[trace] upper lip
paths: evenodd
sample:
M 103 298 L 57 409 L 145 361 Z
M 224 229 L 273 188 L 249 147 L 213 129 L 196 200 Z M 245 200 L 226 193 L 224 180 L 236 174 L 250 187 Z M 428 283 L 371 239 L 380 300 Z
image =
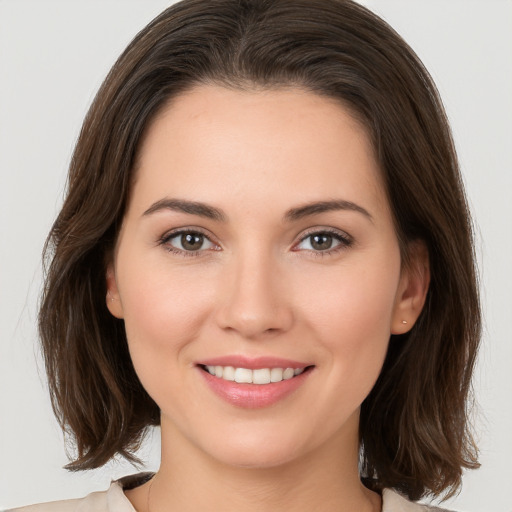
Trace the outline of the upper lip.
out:
M 289 359 L 270 356 L 249 357 L 241 355 L 227 355 L 225 356 L 219 356 L 198 361 L 197 364 L 204 366 L 231 366 L 237 368 L 255 369 L 268 368 L 304 368 L 312 364 Z

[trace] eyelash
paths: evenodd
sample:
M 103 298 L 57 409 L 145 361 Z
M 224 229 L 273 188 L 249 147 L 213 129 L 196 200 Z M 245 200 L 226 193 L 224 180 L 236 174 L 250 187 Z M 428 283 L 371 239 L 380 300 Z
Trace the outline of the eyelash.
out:
M 185 251 L 174 247 L 169 243 L 172 239 L 180 236 L 185 234 L 198 235 L 203 237 L 211 243 L 217 245 L 213 242 L 209 236 L 199 230 L 195 229 L 179 229 L 163 235 L 159 241 L 159 245 L 165 246 L 165 248 L 168 252 L 184 257 L 197 257 L 201 256 L 204 250 L 192 251 Z M 220 250 L 218 249 L 212 249 L 215 250 Z
M 331 236 L 339 243 L 333 248 L 327 249 L 322 251 L 306 250 L 315 257 L 324 257 L 333 255 L 348 248 L 353 244 L 353 240 L 347 234 L 334 229 L 328 229 L 313 230 L 305 234 L 294 246 L 298 245 L 315 235 L 326 235 Z M 205 250 L 189 251 L 179 249 L 170 245 L 170 241 L 175 238 L 185 234 L 198 235 L 204 238 L 212 244 L 216 245 L 209 236 L 199 230 L 189 229 L 179 229 L 166 234 L 161 237 L 158 244 L 164 246 L 168 252 L 184 257 L 200 257 Z M 293 248 L 294 252 L 299 252 L 301 251 Z M 208 250 L 221 250 L 219 249 L 205 249 Z
M 306 250 L 315 257 L 326 257 L 334 255 L 350 247 L 353 243 L 352 238 L 346 233 L 330 228 L 319 229 L 315 229 L 305 233 L 301 238 L 298 243 L 293 245 L 295 246 L 316 235 L 329 235 L 336 241 L 340 243 L 332 248 L 322 251 Z

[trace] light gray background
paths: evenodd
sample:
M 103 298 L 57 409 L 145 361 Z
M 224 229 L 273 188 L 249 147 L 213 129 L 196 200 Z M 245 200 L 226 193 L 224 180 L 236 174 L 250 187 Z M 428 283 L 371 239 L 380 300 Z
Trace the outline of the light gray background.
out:
M 0 507 L 75 497 L 109 486 L 110 478 L 137 471 L 126 463 L 113 463 L 95 472 L 71 474 L 61 468 L 67 462 L 61 436 L 51 411 L 36 342 L 35 322 L 40 281 L 40 253 L 46 234 L 62 200 L 67 165 L 84 115 L 100 83 L 114 61 L 137 31 L 172 2 L 166 0 L 0 0 Z M 512 347 L 510 329 L 512 305 L 512 1 L 503 0 L 367 0 L 363 2 L 389 21 L 419 54 L 437 82 L 451 120 L 470 201 L 476 219 L 486 331 L 474 383 L 480 410 L 475 417 L 480 439 L 482 469 L 465 475 L 462 493 L 446 506 L 467 512 L 512 511 L 510 489 L 512 450 Z M 158 434 L 144 450 L 150 469 L 158 466 Z

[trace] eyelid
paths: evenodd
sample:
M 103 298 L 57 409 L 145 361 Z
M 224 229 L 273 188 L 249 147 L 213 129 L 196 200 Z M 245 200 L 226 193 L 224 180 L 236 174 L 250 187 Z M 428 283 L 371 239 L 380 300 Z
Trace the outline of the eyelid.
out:
M 168 251 L 185 256 L 200 256 L 207 252 L 222 250 L 219 243 L 215 241 L 213 236 L 207 232 L 202 228 L 194 226 L 187 226 L 173 229 L 164 233 L 158 240 L 158 245 L 164 246 Z M 313 254 L 316 256 L 327 256 L 348 248 L 352 245 L 354 241 L 352 236 L 345 232 L 339 229 L 330 227 L 318 227 L 310 228 L 301 234 L 299 240 L 292 245 L 291 250 L 295 252 L 305 252 Z M 205 237 L 209 242 L 215 246 L 214 248 L 202 249 L 195 251 L 188 251 L 179 249 L 168 244 L 169 240 L 185 233 L 194 234 L 199 234 Z M 328 234 L 332 236 L 339 242 L 335 247 L 324 250 L 298 249 L 296 247 L 308 238 L 316 234 Z
M 330 227 L 315 227 L 313 228 L 309 228 L 306 232 L 302 233 L 298 241 L 293 244 L 292 250 L 297 252 L 302 251 L 312 253 L 316 256 L 322 256 L 331 254 L 346 249 L 352 245 L 354 241 L 352 236 L 344 231 Z M 327 249 L 322 251 L 318 250 L 318 251 L 306 249 L 296 249 L 297 246 L 308 238 L 316 234 L 328 234 L 334 237 L 340 243 L 331 249 Z
M 205 252 L 221 250 L 220 245 L 213 238 L 210 234 L 206 233 L 204 229 L 193 226 L 188 227 L 182 227 L 173 229 L 164 233 L 158 240 L 158 245 L 166 246 L 165 247 L 167 251 L 186 256 L 200 256 Z M 214 248 L 202 249 L 195 251 L 187 251 L 174 247 L 169 244 L 169 240 L 183 234 L 198 234 L 202 236 L 215 246 Z

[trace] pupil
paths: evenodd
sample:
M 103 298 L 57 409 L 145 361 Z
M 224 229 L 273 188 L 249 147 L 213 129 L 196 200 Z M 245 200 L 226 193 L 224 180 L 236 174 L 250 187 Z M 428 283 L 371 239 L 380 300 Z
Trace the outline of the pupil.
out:
M 198 250 L 202 246 L 203 240 L 203 236 L 196 234 L 189 234 L 191 233 L 182 235 L 181 240 L 182 245 L 184 249 L 193 251 L 194 250 Z
M 311 244 L 314 249 L 322 250 L 326 250 L 330 248 L 332 244 L 332 236 L 327 234 L 322 234 L 318 235 L 314 235 L 312 238 L 312 242 Z

